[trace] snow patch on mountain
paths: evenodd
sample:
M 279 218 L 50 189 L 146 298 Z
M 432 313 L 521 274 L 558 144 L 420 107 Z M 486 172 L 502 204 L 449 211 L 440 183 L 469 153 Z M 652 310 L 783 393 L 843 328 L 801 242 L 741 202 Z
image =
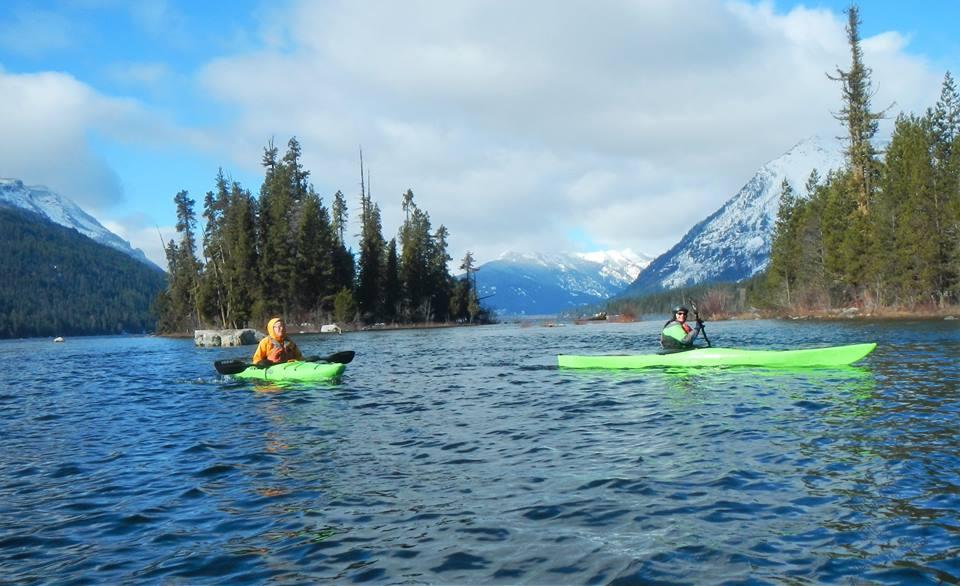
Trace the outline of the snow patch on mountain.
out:
M 70 200 L 42 186 L 26 186 L 21 180 L 0 178 L 0 204 L 6 204 L 33 212 L 56 224 L 75 229 L 80 233 L 103 245 L 116 249 L 156 270 L 160 268 L 150 261 L 140 249 L 133 248 L 128 241 L 124 240 L 104 227 L 93 217 Z
M 484 305 L 506 315 L 549 315 L 582 305 L 596 303 L 617 294 L 633 281 L 649 263 L 651 258 L 628 249 L 620 251 L 602 251 L 586 253 L 522 253 L 507 251 L 495 260 L 479 266 L 476 275 L 478 290 Z
M 815 169 L 823 180 L 831 170 L 842 168 L 844 160 L 841 143 L 813 137 L 797 144 L 782 156 L 765 164 L 741 189 L 718 210 L 692 228 L 673 248 L 654 260 L 625 293 L 633 295 L 715 281 L 739 281 L 762 271 L 768 264 L 774 224 L 778 213 L 782 182 L 785 178 L 800 198 L 808 197 L 806 182 Z

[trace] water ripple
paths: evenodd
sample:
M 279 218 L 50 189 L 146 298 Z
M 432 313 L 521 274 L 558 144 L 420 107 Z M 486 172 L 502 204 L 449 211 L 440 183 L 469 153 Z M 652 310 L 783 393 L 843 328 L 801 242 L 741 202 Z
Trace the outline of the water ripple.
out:
M 758 321 L 711 324 L 711 339 L 770 348 L 874 340 L 881 345 L 865 364 L 854 368 L 783 372 L 758 369 L 663 370 L 636 372 L 576 372 L 556 369 L 556 352 L 601 353 L 635 348 L 659 324 L 599 324 L 566 328 L 495 327 L 343 335 L 334 342 L 359 351 L 340 383 L 325 385 L 252 385 L 215 377 L 211 361 L 243 353 L 193 348 L 191 341 L 150 338 L 71 339 L 66 346 L 26 340 L 0 344 L 0 358 L 31 352 L 35 373 L 0 390 L 0 566 L 10 582 L 305 583 L 711 583 L 960 582 L 960 440 L 955 430 L 960 410 L 960 332 L 949 323 L 786 323 Z M 300 344 L 307 353 L 332 353 L 330 337 L 304 336 Z M 90 370 L 90 359 L 106 352 L 115 359 Z

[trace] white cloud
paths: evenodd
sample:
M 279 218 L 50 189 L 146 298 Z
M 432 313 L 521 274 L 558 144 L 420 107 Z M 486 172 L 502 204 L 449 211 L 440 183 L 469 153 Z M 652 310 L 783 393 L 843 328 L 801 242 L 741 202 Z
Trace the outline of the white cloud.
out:
M 158 226 L 145 216 L 127 216 L 120 218 L 100 222 L 104 227 L 126 240 L 134 247 L 143 251 L 147 258 L 163 269 L 167 270 L 167 262 L 164 247 L 164 242 L 176 237 L 176 231 L 174 226 Z
M 471 248 L 482 261 L 506 249 L 563 247 L 569 229 L 584 228 L 593 240 L 652 253 L 660 253 L 735 192 L 759 166 L 810 134 L 838 135 L 831 111 L 838 109 L 839 88 L 824 75 L 848 59 L 842 20 L 828 11 L 797 9 L 783 16 L 767 5 L 697 1 L 681 3 L 610 2 L 599 5 L 545 2 L 369 3 L 298 3 L 286 23 L 287 50 L 229 56 L 210 63 L 199 77 L 212 96 L 239 111 L 237 146 L 261 145 L 271 136 L 297 135 L 318 188 L 358 193 L 357 144 L 363 144 L 388 238 L 400 221 L 400 193 L 412 187 L 420 206 L 451 230 L 452 256 Z M 930 76 L 923 63 L 904 54 L 894 42 L 864 44 L 879 73 L 895 57 L 899 77 L 917 82 Z M 663 216 L 666 204 L 688 210 L 685 214 Z M 898 84 L 897 92 L 917 92 Z
M 108 139 L 129 148 L 155 148 L 171 145 L 209 148 L 212 143 L 203 130 L 183 129 L 162 112 L 150 111 L 135 100 L 105 96 L 72 76 L 60 73 L 13 74 L 0 69 L 0 124 L 5 138 L 0 143 L 0 176 L 20 179 L 29 184 L 45 185 L 101 216 L 125 199 L 122 178 L 97 149 L 92 138 Z
M 122 198 L 120 180 L 115 171 L 88 145 L 86 133 L 97 128 L 106 119 L 126 116 L 129 106 L 124 102 L 99 96 L 87 86 L 64 74 L 50 73 L 23 75 L 8 74 L 0 70 L 0 128 L 4 129 L 5 140 L 0 141 L 0 176 L 19 178 L 28 183 L 42 183 L 74 200 L 82 206 L 99 208 Z
M 782 14 L 769 2 L 612 0 L 599 4 L 548 1 L 364 2 L 303 0 L 272 9 L 256 31 L 226 31 L 230 38 L 259 38 L 262 50 L 222 54 L 195 73 L 198 86 L 217 104 L 228 123 L 215 133 L 179 126 L 168 113 L 150 112 L 136 102 L 103 96 L 70 76 L 54 73 L 32 76 L 0 73 L 0 123 L 15 139 L 0 148 L 0 174 L 32 179 L 44 169 L 54 187 L 86 177 L 88 202 L 119 196 L 119 181 L 85 141 L 91 131 L 128 144 L 181 145 L 216 153 L 226 163 L 257 170 L 263 145 L 273 136 L 282 151 L 289 136 L 297 135 L 313 182 L 325 199 L 340 188 L 356 211 L 359 189 L 358 148 L 362 145 L 387 239 L 394 235 L 402 217 L 400 195 L 410 187 L 436 227 L 442 223 L 451 230 L 451 256 L 458 260 L 469 248 L 481 263 L 505 250 L 546 251 L 573 247 L 567 235 L 575 232 L 607 247 L 659 254 L 735 193 L 756 169 L 807 136 L 842 134 L 831 114 L 840 108 L 840 87 L 825 75 L 850 62 L 842 14 L 802 7 Z M 922 111 L 936 100 L 943 73 L 909 51 L 909 38 L 893 31 L 864 40 L 865 60 L 873 70 L 875 110 L 897 101 L 897 110 Z M 183 29 L 183 18 L 165 1 L 146 4 L 135 14 L 148 30 Z M 142 81 L 165 75 L 162 64 L 139 70 Z M 31 104 L 27 115 L 14 114 L 18 101 Z

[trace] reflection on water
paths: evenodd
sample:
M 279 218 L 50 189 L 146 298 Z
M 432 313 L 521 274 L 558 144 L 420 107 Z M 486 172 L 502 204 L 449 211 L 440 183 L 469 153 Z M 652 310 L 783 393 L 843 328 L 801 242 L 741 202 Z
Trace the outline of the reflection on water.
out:
M 787 370 L 739 368 L 572 371 L 556 369 L 556 354 L 649 351 L 660 322 L 540 328 L 511 326 L 298 337 L 305 354 L 358 350 L 339 384 L 240 383 L 215 375 L 211 362 L 241 353 L 193 348 L 189 341 L 137 338 L 72 339 L 64 344 L 35 340 L 0 342 L 0 361 L 22 364 L 23 354 L 34 358 L 0 387 L 0 560 L 5 579 L 16 583 L 81 581 L 178 583 L 364 581 L 432 583 L 717 583 L 748 580 L 778 583 L 960 581 L 960 444 L 956 430 L 960 406 L 957 327 L 948 322 L 754 322 L 711 323 L 710 338 L 717 345 L 759 348 L 809 347 L 877 340 L 881 345 L 865 362 L 846 368 Z

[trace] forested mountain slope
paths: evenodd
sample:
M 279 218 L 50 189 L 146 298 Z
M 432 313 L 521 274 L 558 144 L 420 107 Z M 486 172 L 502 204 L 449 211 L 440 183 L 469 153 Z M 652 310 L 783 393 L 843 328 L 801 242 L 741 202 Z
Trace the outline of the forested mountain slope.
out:
M 156 295 L 166 284 L 165 274 L 114 249 L 96 242 L 72 229 L 51 222 L 32 212 L 7 205 L 0 205 L 0 276 L 0 338 L 128 333 L 140 333 L 153 330 L 156 321 L 149 309 Z

